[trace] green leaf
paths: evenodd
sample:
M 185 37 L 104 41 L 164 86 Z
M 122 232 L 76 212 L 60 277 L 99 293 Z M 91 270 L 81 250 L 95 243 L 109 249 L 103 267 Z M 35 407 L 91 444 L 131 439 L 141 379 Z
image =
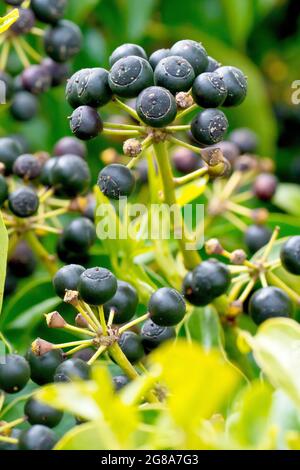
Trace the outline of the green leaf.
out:
M 228 428 L 229 438 L 238 443 L 241 448 L 265 448 L 269 447 L 268 442 L 269 438 L 268 434 L 270 429 L 270 418 L 272 407 L 272 391 L 271 387 L 264 383 L 258 381 L 251 384 L 251 387 L 247 388 L 242 392 L 242 396 L 236 400 L 239 402 L 236 412 L 231 419 Z
M 0 267 L 0 313 L 1 315 L 3 299 L 5 282 L 6 274 L 7 252 L 8 250 L 8 237 L 7 232 L 2 216 L 1 211 L 0 214 Z
M 264 322 L 258 329 L 257 334 L 254 336 L 245 333 L 242 333 L 247 344 L 251 347 L 256 361 L 264 373 L 276 388 L 281 388 L 300 408 L 300 375 L 299 370 L 300 348 L 300 325 L 293 320 L 284 318 L 274 318 Z
M 242 2 L 239 0 L 222 0 L 221 2 L 224 10 L 229 32 L 231 36 L 233 44 L 240 49 L 245 47 L 248 36 L 253 24 L 254 17 L 253 4 L 253 0 L 243 0 Z
M 295 184 L 289 183 L 281 183 L 278 187 L 272 202 L 276 205 L 281 209 L 291 214 L 296 216 L 300 216 L 300 186 Z
M 116 448 L 111 446 L 111 442 L 107 439 L 107 429 L 102 429 L 97 420 L 89 423 L 83 424 L 74 428 L 64 435 L 60 441 L 56 445 L 54 450 L 108 450 Z
M 12 329 L 31 329 L 43 319 L 43 314 L 47 313 L 54 310 L 61 303 L 61 299 L 57 297 L 51 297 L 53 298 L 46 299 L 42 302 L 31 307 L 23 312 L 21 316 L 17 317 L 14 321 L 7 323 L 6 328 L 7 330 Z
M 190 317 L 187 324 L 192 338 L 201 344 L 204 350 L 208 351 L 212 349 L 218 349 L 222 350 L 223 348 L 221 336 L 222 330 L 220 323 L 219 317 L 215 309 L 210 306 L 203 308 L 194 308 Z
M 91 13 L 101 1 L 102 0 L 86 0 L 82 1 L 74 0 L 69 0 L 68 4 L 68 8 L 66 14 L 66 16 L 76 23 L 79 24 L 84 24 L 85 21 Z
M 143 33 L 151 17 L 156 1 L 157 0 L 143 0 L 142 5 L 140 0 L 127 0 L 127 34 L 130 39 L 136 39 L 140 37 Z

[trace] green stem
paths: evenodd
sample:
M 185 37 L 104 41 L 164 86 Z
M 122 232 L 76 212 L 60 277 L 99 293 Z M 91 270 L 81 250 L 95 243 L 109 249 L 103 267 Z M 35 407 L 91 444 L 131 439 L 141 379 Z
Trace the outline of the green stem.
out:
M 149 313 L 146 313 L 146 314 L 142 316 L 137 318 L 126 324 L 120 328 L 119 329 L 119 333 L 121 334 L 125 331 L 126 331 L 136 325 L 140 324 L 140 323 L 149 319 Z
M 141 135 L 141 132 L 136 130 L 124 130 L 110 129 L 104 128 L 101 132 L 102 135 L 115 136 L 116 136 L 137 137 Z
M 173 177 L 173 174 L 167 149 L 165 141 L 158 143 L 154 143 L 153 146 L 155 153 L 161 176 L 163 186 L 164 198 L 165 202 L 170 206 L 176 205 L 177 203 L 175 191 L 175 185 Z M 187 250 L 186 245 L 190 243 L 186 236 L 186 228 L 183 220 L 181 216 L 180 225 L 177 229 L 180 229 L 181 237 L 178 241 L 179 245 L 184 261 L 186 268 L 190 270 L 195 268 L 201 261 L 201 258 L 196 250 Z
M 129 361 L 123 352 L 117 342 L 113 344 L 108 349 L 110 354 L 114 360 L 122 369 L 125 373 L 130 379 L 134 380 L 139 377 L 139 375 L 135 368 L 133 366 Z
M 3 333 L 1 331 L 0 334 L 0 340 L 2 340 L 2 341 L 11 355 L 12 351 L 13 353 L 13 349 L 12 345 L 9 342 L 5 337 Z
M 287 285 L 278 277 L 272 272 L 267 272 L 266 275 L 268 281 L 273 285 L 285 291 L 292 299 L 298 305 L 300 305 L 300 296 L 292 289 Z
M 140 121 L 138 115 L 134 109 L 127 105 L 116 97 L 115 98 L 114 96 L 113 101 L 118 107 L 126 112 L 135 119 L 135 120 Z
M 58 267 L 54 256 L 51 256 L 48 252 L 40 242 L 36 236 L 32 231 L 26 232 L 25 237 L 24 237 L 32 249 L 33 251 L 44 264 L 51 276 L 55 275 L 58 269 Z

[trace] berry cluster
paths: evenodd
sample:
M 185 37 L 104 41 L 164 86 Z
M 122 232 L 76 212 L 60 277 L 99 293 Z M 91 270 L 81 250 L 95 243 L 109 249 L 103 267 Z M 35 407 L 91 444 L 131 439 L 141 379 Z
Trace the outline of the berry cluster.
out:
M 25 153 L 17 139 L 13 137 L 0 138 L 0 163 L 1 167 L 0 182 L 0 200 L 4 221 L 8 230 L 9 237 L 8 269 L 6 287 L 6 294 L 12 293 L 16 286 L 17 278 L 26 277 L 32 274 L 36 265 L 36 255 L 45 265 L 53 276 L 57 269 L 55 257 L 47 252 L 40 239 L 49 234 L 57 235 L 57 255 L 64 262 L 71 262 L 75 259 L 86 263 L 89 250 L 97 238 L 94 223 L 94 212 L 95 202 L 93 196 L 88 193 L 91 176 L 88 166 L 85 160 L 86 150 L 84 145 L 79 141 L 71 137 L 64 138 L 57 142 L 53 151 L 53 157 L 44 152 L 39 152 L 35 154 Z M 59 218 L 66 214 L 71 214 L 71 218 L 60 220 Z
M 6 86 L 6 99 L 10 106 L 11 115 L 15 120 L 24 122 L 33 118 L 38 113 L 38 95 L 53 87 L 63 84 L 70 75 L 69 61 L 80 51 L 82 39 L 80 30 L 74 23 L 63 19 L 68 0 L 31 0 L 28 7 L 28 2 L 14 2 L 10 0 L 5 0 L 9 10 L 12 6 L 18 6 L 19 18 L 1 37 L 0 49 L 0 79 Z M 35 49 L 27 39 L 29 35 L 43 39 L 43 50 L 47 57 L 45 58 Z M 15 51 L 19 59 L 22 71 L 18 67 L 12 68 L 9 61 L 11 49 Z M 48 28 L 43 29 L 44 25 Z
M 100 172 L 98 184 L 102 192 L 111 199 L 118 199 L 123 196 L 129 196 L 136 185 L 131 170 L 146 149 L 154 143 L 167 141 L 181 145 L 185 143 L 173 137 L 175 132 L 187 130 L 202 147 L 215 144 L 222 140 L 228 128 L 228 121 L 223 111 L 216 109 L 221 106 L 226 107 L 239 105 L 244 101 L 247 91 L 247 80 L 241 70 L 231 66 L 222 66 L 209 56 L 201 44 L 191 40 L 184 40 L 176 43 L 169 50 L 163 49 L 155 52 L 148 58 L 144 49 L 134 44 L 125 44 L 117 48 L 110 57 L 110 72 L 102 68 L 84 69 L 77 72 L 69 79 L 66 89 L 66 99 L 74 110 L 70 118 L 70 125 L 73 133 L 82 140 L 89 140 L 101 134 L 126 136 L 130 137 L 124 144 L 124 154 L 134 158 L 127 166 L 115 164 L 109 165 Z M 103 122 L 97 110 L 111 101 L 128 113 L 135 121 L 137 125 L 131 125 Z M 198 106 L 205 108 L 195 116 L 190 125 L 171 125 L 174 121 L 179 120 L 192 111 L 199 109 Z M 225 170 L 226 164 L 220 155 L 219 160 L 213 159 L 216 168 L 211 173 L 220 176 Z M 208 159 L 204 165 L 203 173 L 208 172 L 212 161 Z M 120 99 L 134 99 L 132 106 Z
M 177 290 L 170 288 L 161 288 L 154 292 L 149 300 L 147 313 L 135 318 L 139 300 L 137 290 L 128 283 L 117 279 L 108 269 L 98 267 L 87 269 L 79 265 L 71 264 L 60 269 L 55 276 L 53 282 L 56 294 L 76 309 L 75 326 L 68 324 L 58 312 L 53 312 L 45 316 L 49 328 L 63 329 L 90 338 L 68 343 L 55 345 L 39 338 L 32 345 L 32 353 L 40 357 L 54 350 L 67 348 L 66 357 L 91 347 L 94 351 L 86 364 L 91 365 L 107 350 L 110 356 L 124 371 L 132 379 L 137 373 L 131 364 L 142 360 L 145 354 L 151 351 L 165 340 L 175 337 L 175 326 L 183 320 L 186 312 L 186 306 L 183 298 Z M 59 369 L 55 376 L 57 380 L 64 381 L 73 374 Z M 143 322 L 141 330 L 137 333 L 136 326 Z M 70 365 L 75 359 L 69 359 Z

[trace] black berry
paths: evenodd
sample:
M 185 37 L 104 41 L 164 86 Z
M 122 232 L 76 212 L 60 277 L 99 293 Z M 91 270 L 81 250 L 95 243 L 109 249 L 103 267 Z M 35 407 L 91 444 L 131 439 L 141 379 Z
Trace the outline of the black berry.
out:
M 213 72 L 217 70 L 217 69 L 221 67 L 221 64 L 215 59 L 210 56 L 208 56 L 208 63 L 205 72 Z
M 249 312 L 254 322 L 258 325 L 270 318 L 279 317 L 288 317 L 292 315 L 293 309 L 293 305 L 291 300 L 286 293 L 282 290 L 276 287 L 266 287 L 260 289 L 253 294 L 250 300 L 249 305 Z
M 50 88 L 51 84 L 51 77 L 47 69 L 41 65 L 33 65 L 24 70 L 22 74 L 22 82 L 24 89 L 31 93 L 36 94 L 34 95 L 40 94 L 46 91 Z
M 220 76 L 223 80 L 228 91 L 228 93 L 225 101 L 222 106 L 236 106 L 241 104 L 245 100 L 247 93 L 247 79 L 241 70 L 235 67 L 229 66 L 224 66 L 217 69 L 216 71 Z
M 80 51 L 82 42 L 82 35 L 80 30 L 77 25 L 70 21 L 66 20 L 59 20 L 54 26 L 49 28 L 46 32 L 44 38 L 44 44 L 46 53 L 55 61 L 60 63 L 65 62 L 69 60 Z
M 143 48 L 138 45 L 134 44 L 123 44 L 114 50 L 109 59 L 110 66 L 113 66 L 116 62 L 122 58 L 124 58 L 130 56 L 137 56 L 147 60 L 147 55 Z
M 74 252 L 87 252 L 92 245 L 95 241 L 96 237 L 96 231 L 95 226 L 91 220 L 85 217 L 78 217 L 71 222 L 64 230 L 62 236 L 63 244 L 67 247 Z
M 36 96 L 29 92 L 25 91 L 20 91 L 14 95 L 10 110 L 11 113 L 14 119 L 18 121 L 25 122 L 30 120 L 36 116 L 38 109 L 38 102 Z
M 60 422 L 63 416 L 62 412 L 40 402 L 34 398 L 30 398 L 25 404 L 24 409 L 24 413 L 26 417 L 27 415 L 28 420 L 31 425 L 38 425 L 36 424 L 44 425 L 50 428 L 57 426 Z
M 224 264 L 213 259 L 211 259 L 203 262 L 194 269 L 192 276 L 188 274 L 189 277 L 184 281 L 184 291 L 191 304 L 198 306 L 204 306 L 209 304 L 216 298 L 224 294 L 230 286 L 231 278 L 229 270 Z
M 152 321 L 161 326 L 172 326 L 177 324 L 184 318 L 186 311 L 186 306 L 183 298 L 179 292 L 174 289 L 165 287 L 158 289 L 151 297 L 148 306 L 148 310 L 151 316 Z
M 177 42 L 172 46 L 171 51 L 172 55 L 180 56 L 186 59 L 192 66 L 194 70 L 196 76 L 205 71 L 208 64 L 208 58 L 207 53 L 203 46 L 199 43 L 195 41 L 191 40 L 182 40 Z
M 30 368 L 29 364 L 24 357 L 14 354 L 10 354 L 3 357 L 4 363 L 0 362 L 0 389 L 1 389 L 8 393 L 16 393 L 23 389 L 27 384 L 30 378 Z
M 78 195 L 86 191 L 90 183 L 91 177 L 89 168 L 86 162 L 80 157 L 76 155 L 65 155 L 56 159 L 51 171 L 51 182 L 61 193 L 71 197 Z
M 174 94 L 180 91 L 188 91 L 193 84 L 195 77 L 194 69 L 188 61 L 182 57 L 172 55 L 167 57 L 159 62 L 155 69 L 154 76 L 156 86 L 157 85 L 163 87 L 167 89 Z
M 286 241 L 282 247 L 280 255 L 281 261 L 286 270 L 291 273 L 296 275 L 300 275 L 300 236 L 293 236 Z
M 42 169 L 42 171 L 40 177 L 40 181 L 43 185 L 47 186 L 51 186 L 52 184 L 52 171 L 58 159 L 58 157 L 54 157 L 47 160 Z
M 14 23 L 13 24 L 10 29 L 15 35 L 19 35 L 26 34 L 32 29 L 35 24 L 35 16 L 33 12 L 30 8 L 19 8 L 19 16 L 18 20 Z
M 251 254 L 255 253 L 267 244 L 271 237 L 272 233 L 270 229 L 262 225 L 252 225 L 248 227 L 245 233 L 244 239 L 245 243 L 249 250 Z
M 144 355 L 144 349 L 141 341 L 141 337 L 135 333 L 131 331 L 125 331 L 121 336 L 119 340 L 119 345 L 121 349 L 129 361 L 133 363 L 139 361 Z
M 193 84 L 192 93 L 194 100 L 198 105 L 204 108 L 213 108 L 221 106 L 224 102 L 227 96 L 227 89 L 225 85 L 224 81 L 220 75 L 215 72 L 207 72 L 203 73 L 196 78 Z
M 30 349 L 27 353 L 26 357 L 29 363 L 31 370 L 31 377 L 32 381 L 39 385 L 42 385 L 54 382 L 54 377 L 57 367 L 63 362 L 64 358 L 62 350 L 53 350 L 41 356 L 36 356 Z
M 171 123 L 175 119 L 177 112 L 177 105 L 174 96 L 167 89 L 160 87 L 154 86 L 143 90 L 137 99 L 136 106 L 136 110 L 141 120 L 146 124 L 152 127 L 157 128 L 164 127 Z
M 33 274 L 35 270 L 36 266 L 36 259 L 34 253 L 25 241 L 20 241 L 15 250 L 10 258 L 8 263 L 11 273 L 15 276 L 19 278 L 24 278 L 29 276 Z
M 102 305 L 106 302 L 110 300 L 115 294 L 117 290 L 117 281 L 114 275 L 108 270 L 104 268 L 95 267 L 95 268 L 87 269 L 80 277 L 78 286 L 78 290 L 81 297 L 87 304 L 96 305 Z
M 104 311 L 107 319 L 112 308 L 115 312 L 114 319 L 114 324 L 120 324 L 128 322 L 135 314 L 138 304 L 138 297 L 136 289 L 128 283 L 123 281 L 117 281 L 117 290 L 115 294 L 108 302 L 104 304 Z
M 9 207 L 12 213 L 18 217 L 23 218 L 29 217 L 34 214 L 35 214 L 39 206 L 39 200 L 36 192 L 32 189 L 28 187 L 24 186 L 16 190 L 9 194 Z
M 17 140 L 12 138 L 6 137 L 3 138 L 0 138 L 0 162 L 4 164 L 5 166 L 5 170 L 6 174 L 7 174 L 11 173 L 13 165 L 18 156 L 21 154 L 22 150 Z
M 50 58 L 46 57 L 41 63 L 44 68 L 46 68 L 51 78 L 51 85 L 52 87 L 56 87 L 66 82 L 67 79 L 70 75 L 70 67 L 68 64 L 64 63 L 60 63 L 56 62 Z
M 58 241 L 56 249 L 57 250 L 57 254 L 59 258 L 63 263 L 70 264 L 85 264 L 87 263 L 89 258 L 88 253 L 84 252 L 78 253 L 78 251 L 75 252 L 70 250 L 63 242 L 63 238 L 59 238 Z
M 75 73 L 68 81 L 66 89 L 66 98 L 70 105 L 74 108 L 85 105 L 97 108 L 106 104 L 111 100 L 112 92 L 108 82 L 108 72 L 102 68 L 91 68 L 87 69 L 83 69 Z
M 154 70 L 160 61 L 171 55 L 170 50 L 171 49 L 158 49 L 160 50 L 156 50 L 151 56 L 150 55 L 149 62 L 153 69 Z
M 152 85 L 153 85 L 153 71 L 148 61 L 138 56 L 128 56 L 117 61 L 112 67 L 108 78 L 110 87 L 113 93 L 119 96 L 127 98 L 135 97 L 144 89 Z
M 176 337 L 175 327 L 160 326 L 156 324 L 150 319 L 144 323 L 142 327 L 141 332 L 142 343 L 146 352 L 150 352 L 159 346 L 164 342 L 171 339 Z
M 105 167 L 99 174 L 98 181 L 98 185 L 105 196 L 111 199 L 120 199 L 120 197 L 124 197 L 129 196 L 132 192 L 135 186 L 135 180 L 131 170 L 124 165 L 118 164 L 112 164 Z
M 123 375 L 113 376 L 113 382 L 115 389 L 115 391 L 119 391 L 120 390 L 124 387 L 129 383 L 129 379 L 127 376 Z
M 72 265 L 67 265 L 60 269 L 56 274 L 53 279 L 53 283 L 54 289 L 57 295 L 63 299 L 65 295 L 65 290 L 71 290 L 76 291 L 81 274 L 86 270 L 83 266 L 75 264 L 70 264 Z
M 60 156 L 68 154 L 77 155 L 83 158 L 85 158 L 87 153 L 87 150 L 85 144 L 79 140 L 73 137 L 63 137 L 63 138 L 59 140 L 56 144 L 54 148 L 53 153 L 55 156 Z
M 13 167 L 13 173 L 25 180 L 31 180 L 37 178 L 40 174 L 42 170 L 42 167 L 38 159 L 33 155 L 29 154 L 25 154 L 19 156 L 16 160 Z
M 228 128 L 228 122 L 227 118 L 223 112 L 219 110 L 215 109 L 206 109 L 205 111 L 201 112 L 196 116 L 192 122 L 191 127 L 191 131 L 194 138 L 200 143 L 204 145 L 212 145 L 219 142 L 223 139 L 226 132 Z
M 103 123 L 101 118 L 95 109 L 89 106 L 80 106 L 79 108 L 75 109 L 71 116 L 70 121 L 70 127 L 72 131 L 75 136 L 82 140 L 89 140 L 98 136 L 103 129 Z
M 67 360 L 59 365 L 55 373 L 54 380 L 56 382 L 69 382 L 75 379 L 89 380 L 90 376 L 90 368 L 88 364 L 84 361 L 80 359 L 76 358 L 72 358 Z
M 200 167 L 201 163 L 198 155 L 190 150 L 182 147 L 178 147 L 173 151 L 172 155 L 172 159 L 174 166 L 176 170 L 184 174 L 188 174 L 194 171 Z
M 30 429 L 22 431 L 19 437 L 19 450 L 52 450 L 57 442 L 58 438 L 54 432 L 46 426 L 38 425 L 33 425 Z
M 275 193 L 277 188 L 278 182 L 277 177 L 269 173 L 263 173 L 256 177 L 256 178 L 253 185 L 253 191 L 256 197 L 263 201 L 267 201 L 271 200 Z
M 30 6 L 34 13 L 37 18 L 41 21 L 45 23 L 55 23 L 64 16 L 65 10 L 67 6 L 67 0 L 31 0 Z
M 249 153 L 255 153 L 257 149 L 258 145 L 258 138 L 256 134 L 254 132 L 247 128 L 239 128 L 241 129 L 237 129 L 231 133 L 229 137 L 230 141 L 237 145 L 240 150 L 241 155 L 242 154 Z

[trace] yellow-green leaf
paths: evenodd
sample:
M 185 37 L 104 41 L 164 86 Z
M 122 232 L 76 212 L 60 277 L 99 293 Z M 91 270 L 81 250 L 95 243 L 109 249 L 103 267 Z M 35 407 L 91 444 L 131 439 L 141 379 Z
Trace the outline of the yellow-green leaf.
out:
M 255 359 L 262 370 L 274 386 L 280 388 L 300 407 L 300 325 L 292 319 L 280 318 L 273 318 L 263 323 L 258 329 L 257 334 L 253 337 L 247 334 L 245 335 L 245 339 L 253 351 Z
M 106 429 L 101 428 L 101 427 L 97 421 L 87 423 L 76 427 L 71 430 L 62 437 L 62 438 L 57 444 L 54 450 L 117 450 L 119 446 L 115 446 L 113 441 L 110 440 Z

